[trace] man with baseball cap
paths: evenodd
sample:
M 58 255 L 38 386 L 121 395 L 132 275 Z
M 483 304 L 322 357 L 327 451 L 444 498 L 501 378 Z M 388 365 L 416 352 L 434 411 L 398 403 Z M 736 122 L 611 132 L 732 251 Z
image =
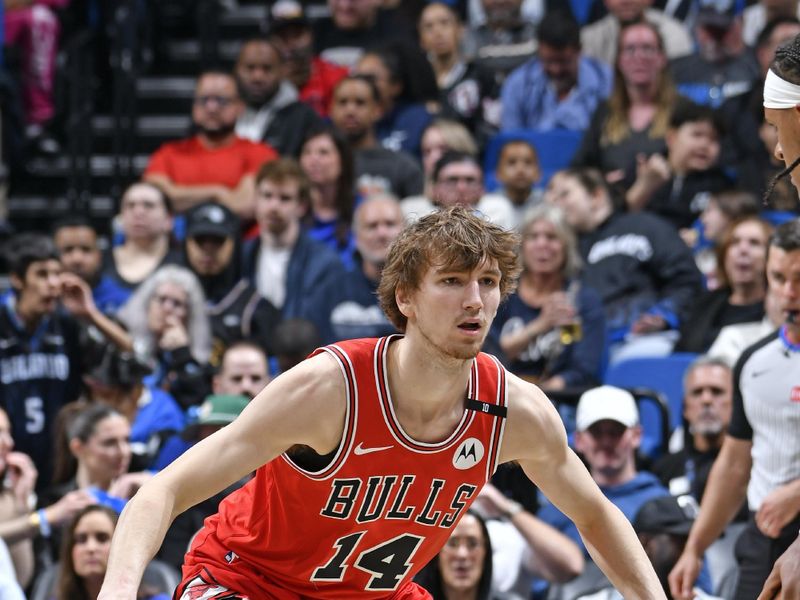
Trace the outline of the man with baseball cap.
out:
M 197 411 L 197 419 L 185 428 L 182 435 L 184 440 L 194 443 L 206 438 L 234 420 L 243 410 L 250 400 L 245 396 L 222 394 L 212 394 L 206 398 Z
M 644 503 L 637 512 L 633 521 L 633 527 L 669 598 L 669 587 L 667 576 L 679 557 L 686 543 L 687 538 L 699 508 L 695 499 L 691 495 L 677 496 L 666 495 L 653 498 Z M 588 595 L 580 596 L 579 600 L 622 600 L 622 596 L 610 585 Z M 695 600 L 714 600 L 714 596 L 709 595 L 699 588 L 694 588 Z
M 207 311 L 212 325 L 213 343 L 210 364 L 215 367 L 219 366 L 222 353 L 232 343 L 243 340 L 254 341 L 268 352 L 273 330 L 281 318 L 280 313 L 271 303 L 259 295 L 257 289 L 241 275 L 240 223 L 235 214 L 225 206 L 216 202 L 205 202 L 191 209 L 186 216 L 186 234 L 184 258 L 186 266 L 197 275 L 202 285 L 207 302 Z
M 624 514 L 631 521 L 642 505 L 651 498 L 669 494 L 653 474 L 636 469 L 636 452 L 641 442 L 642 434 L 636 402 L 631 393 L 620 388 L 604 385 L 587 391 L 581 395 L 577 408 L 576 419 L 575 448 L 587 462 L 591 475 L 602 491 Z M 539 517 L 567 535 L 583 547 L 583 543 L 574 524 L 543 497 Z

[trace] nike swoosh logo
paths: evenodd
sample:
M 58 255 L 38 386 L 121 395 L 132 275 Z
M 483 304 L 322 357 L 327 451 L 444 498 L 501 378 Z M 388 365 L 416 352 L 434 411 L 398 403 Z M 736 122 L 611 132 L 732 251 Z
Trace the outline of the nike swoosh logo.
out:
M 754 371 L 753 370 L 752 377 L 755 378 L 759 377 L 771 371 L 773 369 L 764 369 L 766 370 Z
M 393 448 L 393 446 L 375 447 L 367 448 L 363 447 L 363 443 L 359 443 L 354 450 L 354 454 L 359 455 L 364 455 L 369 454 L 375 452 L 387 450 Z

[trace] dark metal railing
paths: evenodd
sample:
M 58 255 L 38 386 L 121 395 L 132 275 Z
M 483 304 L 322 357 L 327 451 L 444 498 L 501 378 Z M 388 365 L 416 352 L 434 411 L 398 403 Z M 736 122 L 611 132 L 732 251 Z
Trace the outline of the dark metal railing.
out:
M 92 132 L 91 121 L 94 111 L 94 89 L 93 42 L 92 34 L 87 30 L 74 35 L 65 46 L 66 68 L 68 75 L 68 112 L 65 125 L 65 131 L 68 166 L 67 188 L 65 194 L 71 211 L 86 214 L 91 196 L 92 172 L 91 168 L 92 148 Z
M 110 27 L 111 51 L 110 58 L 113 76 L 112 96 L 112 155 L 113 167 L 110 191 L 112 198 L 119 198 L 123 190 L 139 176 L 134 164 L 137 147 L 138 128 L 137 81 L 142 68 L 143 37 L 148 34 L 144 31 L 148 22 L 146 17 L 147 5 L 140 0 L 119 0 L 114 12 Z

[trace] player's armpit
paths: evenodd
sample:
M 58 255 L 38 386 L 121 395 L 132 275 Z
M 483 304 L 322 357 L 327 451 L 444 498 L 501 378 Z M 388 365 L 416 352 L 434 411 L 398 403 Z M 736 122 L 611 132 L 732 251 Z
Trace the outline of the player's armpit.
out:
M 308 445 L 320 454 L 325 454 L 337 447 L 342 435 L 346 409 L 345 386 L 340 368 L 331 356 L 323 353 L 305 361 L 272 381 L 250 402 L 235 421 L 194 446 L 155 478 L 171 488 L 176 495 L 175 515 L 223 489 L 274 458 L 295 444 Z

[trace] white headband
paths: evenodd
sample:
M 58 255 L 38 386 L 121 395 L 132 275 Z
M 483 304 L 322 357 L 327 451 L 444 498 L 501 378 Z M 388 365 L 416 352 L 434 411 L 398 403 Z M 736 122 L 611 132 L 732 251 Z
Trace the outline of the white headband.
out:
M 800 105 L 800 86 L 789 82 L 777 75 L 770 69 L 767 74 L 765 81 L 763 94 L 764 100 L 763 104 L 764 108 L 775 109 L 788 109 Z

